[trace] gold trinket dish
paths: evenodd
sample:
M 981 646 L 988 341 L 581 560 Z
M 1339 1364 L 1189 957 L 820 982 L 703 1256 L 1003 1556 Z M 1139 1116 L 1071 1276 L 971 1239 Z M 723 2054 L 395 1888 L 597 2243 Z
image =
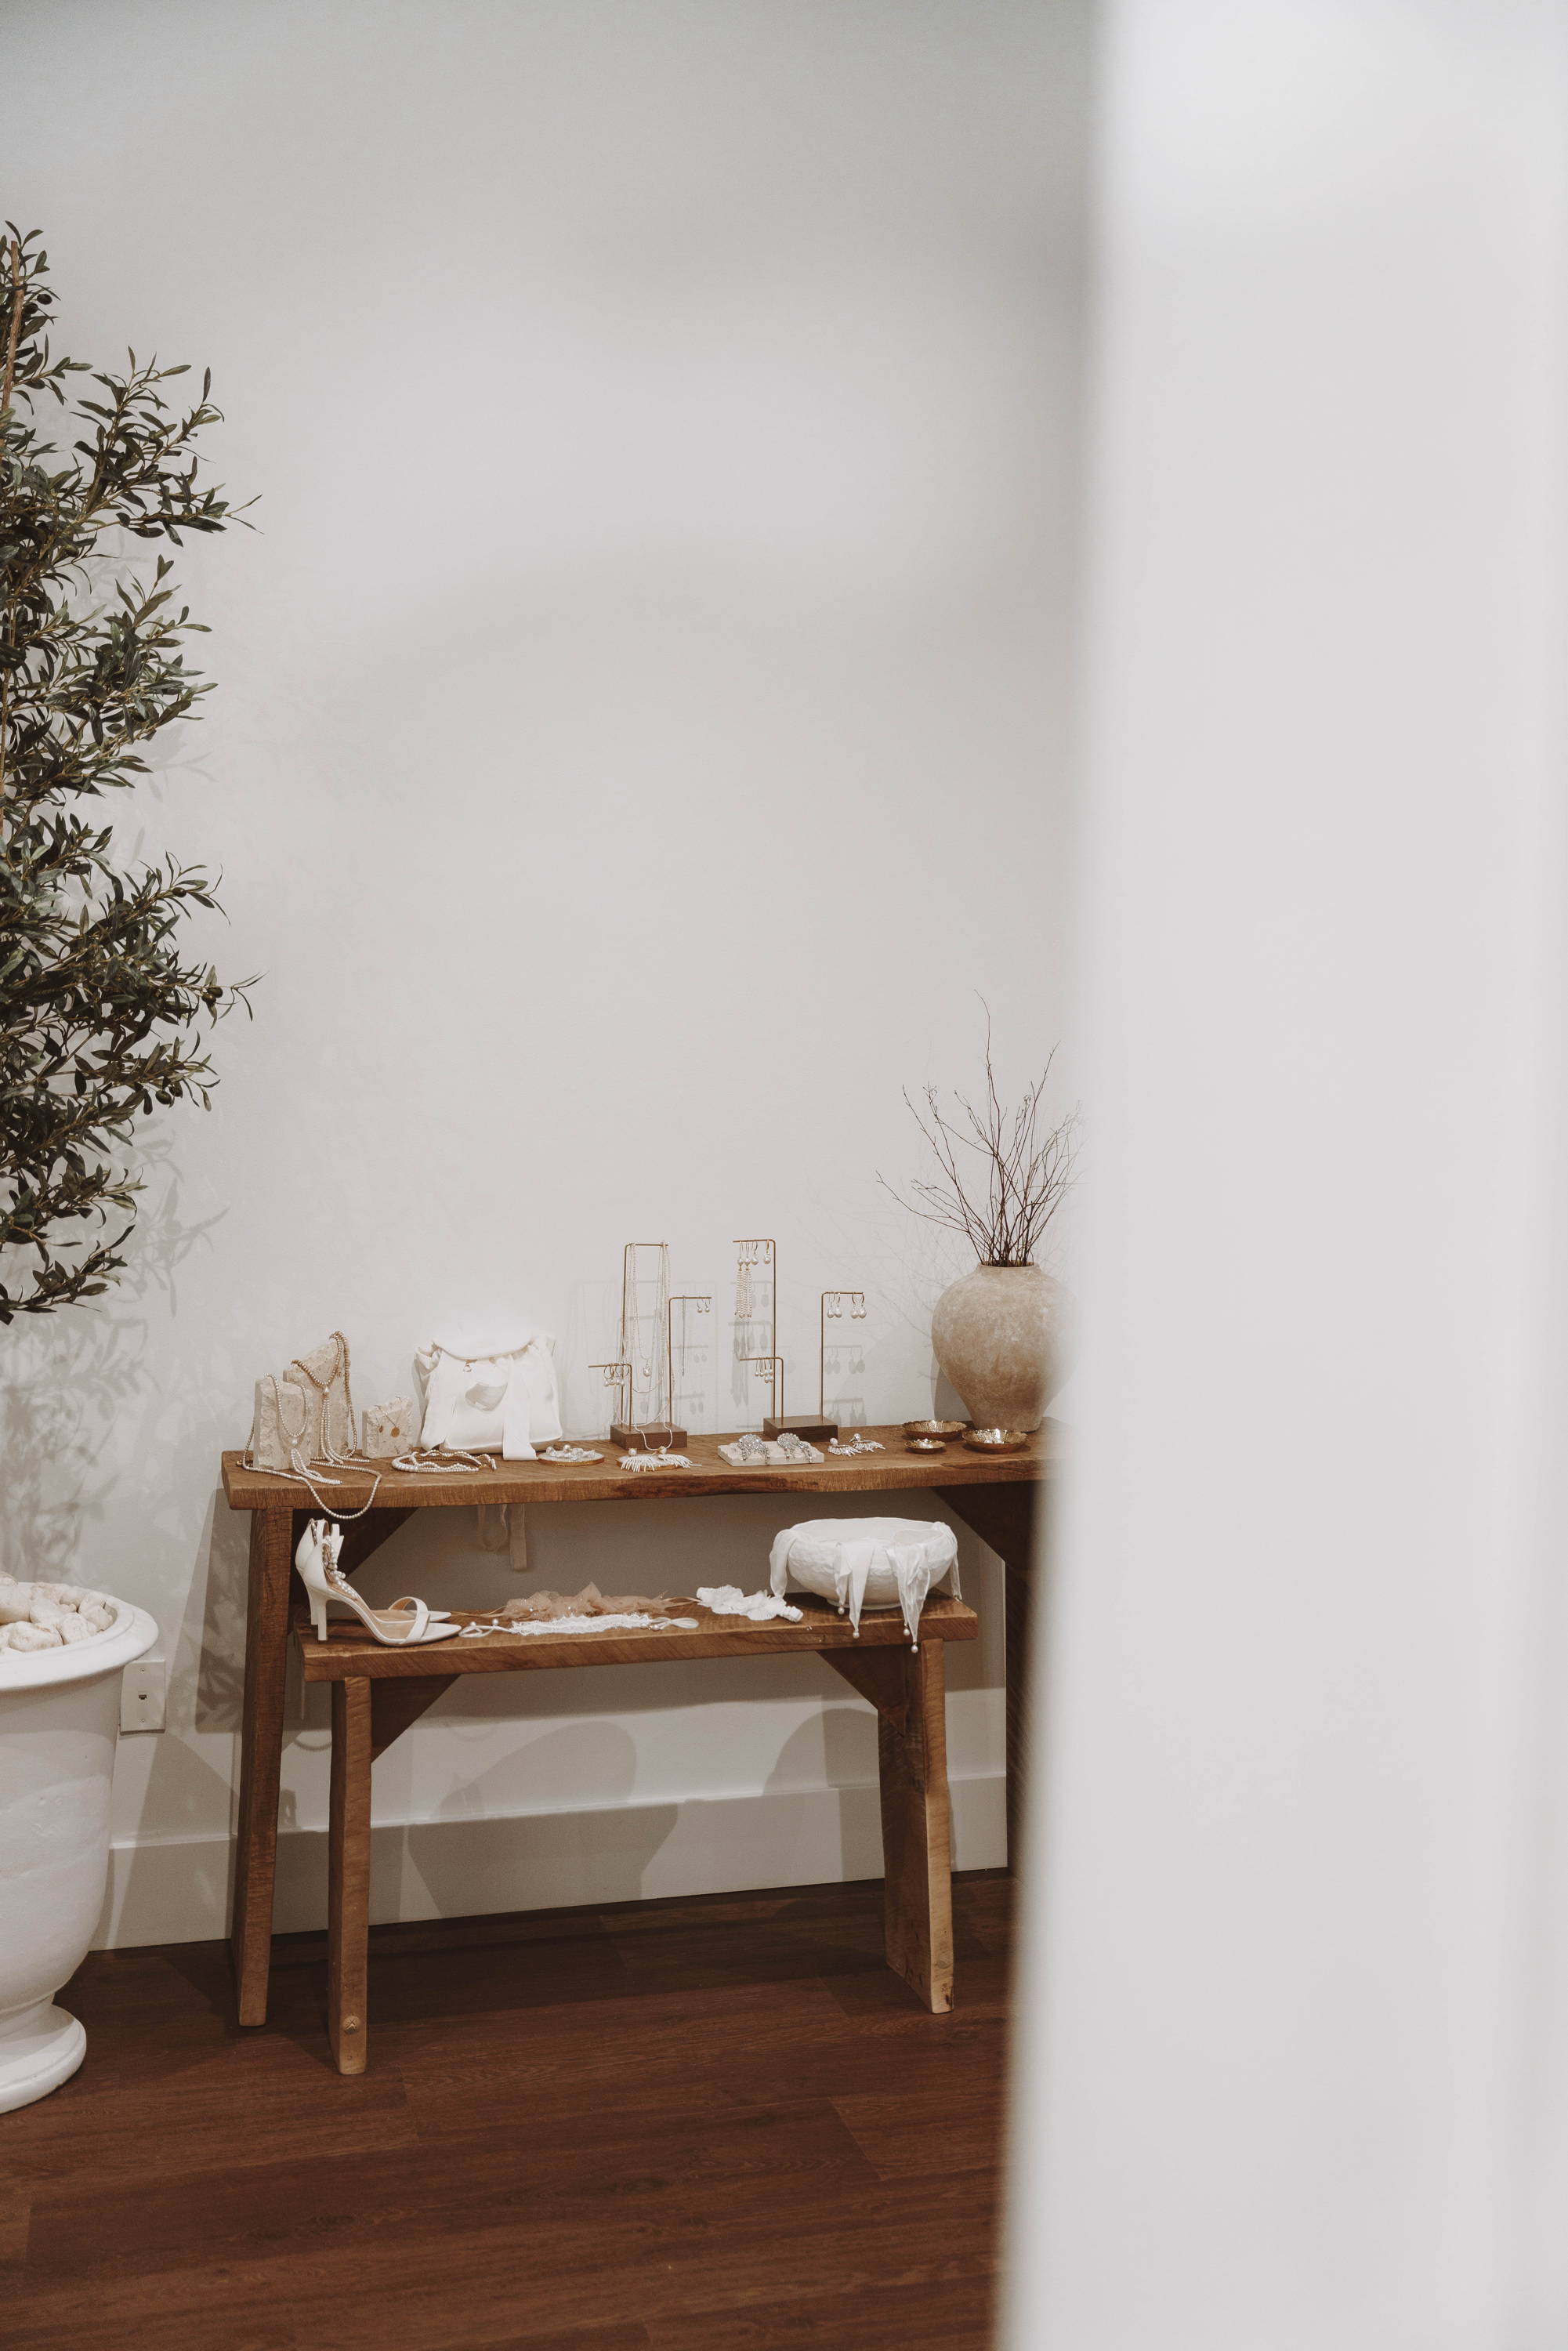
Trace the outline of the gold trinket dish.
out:
M 903 1425 L 903 1432 L 907 1438 L 922 1437 L 946 1438 L 962 1435 L 970 1424 L 959 1421 L 930 1418 L 909 1421 Z
M 995 1427 L 977 1428 L 967 1432 L 963 1441 L 969 1449 L 992 1454 L 1018 1452 L 1028 1448 L 1030 1439 L 1030 1432 Z

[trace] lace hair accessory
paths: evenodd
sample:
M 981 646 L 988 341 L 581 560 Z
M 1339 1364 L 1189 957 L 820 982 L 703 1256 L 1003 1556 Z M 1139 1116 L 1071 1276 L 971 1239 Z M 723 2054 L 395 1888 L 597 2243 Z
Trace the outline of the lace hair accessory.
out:
M 463 1627 L 463 1635 L 478 1637 L 497 1632 L 522 1636 L 555 1634 L 580 1634 L 619 1629 L 698 1629 L 699 1619 L 674 1613 L 691 1604 L 666 1596 L 627 1595 L 606 1597 L 591 1583 L 580 1594 L 566 1596 L 549 1590 L 507 1601 L 503 1609 L 487 1619 L 476 1619 Z
M 421 1445 L 425 1448 L 448 1447 L 501 1454 L 504 1459 L 535 1459 L 537 1444 L 558 1441 L 562 1434 L 551 1338 L 536 1331 L 511 1352 L 467 1358 L 432 1342 L 416 1354 L 415 1364 L 425 1390 Z
M 563 1595 L 549 1590 L 508 1600 L 498 1614 L 508 1622 L 552 1623 L 563 1618 L 616 1616 L 631 1614 L 654 1618 L 667 1617 L 690 1603 L 665 1595 L 602 1595 L 591 1582 L 577 1595 Z
M 778 1595 L 764 1593 L 744 1593 L 738 1586 L 727 1585 L 716 1587 L 698 1587 L 695 1599 L 713 1614 L 745 1617 L 756 1623 L 779 1618 L 793 1623 L 802 1622 L 804 1612 Z

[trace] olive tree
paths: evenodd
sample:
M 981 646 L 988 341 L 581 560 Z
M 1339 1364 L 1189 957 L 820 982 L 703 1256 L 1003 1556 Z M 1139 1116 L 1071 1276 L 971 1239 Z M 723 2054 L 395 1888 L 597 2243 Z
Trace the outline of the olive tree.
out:
M 146 747 L 167 728 L 191 721 L 210 684 L 185 663 L 186 640 L 203 631 L 178 597 L 166 545 L 232 527 L 238 512 L 198 476 L 197 437 L 219 420 L 207 375 L 194 406 L 171 405 L 165 389 L 189 371 L 130 357 L 122 373 L 52 353 L 49 338 L 56 300 L 39 236 L 8 225 L 0 261 L 0 1323 L 99 1294 L 122 1269 L 140 1186 L 136 1143 L 140 1122 L 183 1099 L 206 1103 L 214 1072 L 205 1050 L 210 1026 L 245 995 L 181 944 L 190 910 L 215 904 L 208 874 L 174 860 L 129 863 L 117 851 L 110 807 L 150 772 Z

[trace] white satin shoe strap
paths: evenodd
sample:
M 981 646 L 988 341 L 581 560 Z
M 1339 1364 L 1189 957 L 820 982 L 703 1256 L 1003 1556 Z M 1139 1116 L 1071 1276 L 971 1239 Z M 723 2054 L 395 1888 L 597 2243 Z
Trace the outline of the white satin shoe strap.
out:
M 385 1610 L 377 1612 L 384 1625 L 390 1624 L 392 1620 L 406 1617 L 410 1628 L 402 1636 L 405 1644 L 415 1644 L 421 1640 L 430 1621 L 430 1614 L 427 1604 L 421 1599 L 413 1595 L 404 1595 Z

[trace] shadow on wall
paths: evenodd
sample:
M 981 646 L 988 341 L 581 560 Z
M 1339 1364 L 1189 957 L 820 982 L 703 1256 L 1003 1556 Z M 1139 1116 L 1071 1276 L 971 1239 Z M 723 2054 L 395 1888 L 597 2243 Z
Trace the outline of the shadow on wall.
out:
M 649 1867 L 675 1828 L 679 1807 L 673 1803 L 639 1806 L 632 1800 L 637 1758 L 634 1740 L 616 1725 L 601 1722 L 568 1725 L 531 1742 L 528 1761 L 541 1786 L 568 1792 L 589 1777 L 603 1796 L 593 1805 L 591 1834 L 586 1814 L 574 1811 L 509 1816 L 500 1836 L 487 1805 L 493 1780 L 498 1794 L 507 1774 L 504 1762 L 447 1795 L 437 1816 L 395 1832 L 384 1863 L 385 1878 L 379 1884 L 373 1840 L 371 1880 L 372 1917 L 381 1894 L 392 1907 L 381 1915 L 392 1917 L 427 1910 L 437 1917 L 538 1907 L 538 1888 L 548 1885 L 551 1907 L 642 1897 Z
M 528 1775 L 536 1791 L 553 1793 L 561 1808 L 538 1812 L 517 1811 L 515 1758 L 502 1758 L 446 1795 L 433 1818 L 376 1825 L 371 1832 L 371 1917 L 378 1921 L 531 1911 L 645 1897 L 678 1890 L 694 1865 L 683 1844 L 696 1844 L 718 1883 L 746 1888 L 756 1883 L 742 1830 L 754 1796 L 637 1802 L 637 1746 L 632 1736 L 616 1723 L 596 1719 L 559 1724 L 528 1744 Z M 875 1718 L 871 1707 L 848 1698 L 795 1730 L 780 1750 L 762 1792 L 768 1800 L 770 1881 L 783 1885 L 880 1875 L 882 1857 Z M 318 1924 L 324 1906 L 325 1837 L 319 1829 L 294 1834 L 293 1807 L 286 1803 L 279 1853 L 278 1916 L 295 1926 Z M 571 1805 L 571 1792 L 590 1784 L 596 1793 L 591 1806 Z M 831 1828 L 824 1814 L 824 1777 L 837 1823 Z
M 138 1392 L 147 1323 L 139 1318 L 93 1318 L 77 1311 L 56 1320 L 41 1318 L 13 1325 L 0 1344 L 0 1469 L 5 1505 L 0 1520 L 0 1564 L 21 1580 L 78 1581 L 82 1525 L 103 1520 L 120 1473 L 105 1442 L 116 1416 Z
M 826 1783 L 837 1795 L 839 1874 L 846 1880 L 881 1876 L 883 1868 L 877 1719 L 871 1703 L 852 1697 L 832 1668 L 813 1658 L 811 1662 L 844 1693 L 845 1704 L 824 1704 L 819 1715 L 798 1726 L 782 1746 L 763 1790 L 768 1796 L 792 1795 L 799 1799 L 800 1849 L 788 1854 L 792 1873 L 780 1878 L 782 1884 L 814 1882 L 822 1873 L 819 1806 L 810 1802 L 811 1791 Z
M 172 1529 L 178 1482 L 169 1446 L 159 1447 L 160 1487 L 145 1493 L 132 1474 L 128 1489 L 124 1439 L 128 1428 L 146 1435 L 151 1416 L 182 1433 L 204 1429 L 210 1412 L 211 1386 L 204 1366 L 188 1364 L 177 1383 L 153 1387 L 148 1374 L 150 1318 L 141 1308 L 156 1296 L 177 1311 L 179 1273 L 223 1217 L 193 1223 L 184 1217 L 170 1135 L 154 1134 L 140 1140 L 141 1178 L 151 1197 L 139 1215 L 125 1276 L 100 1304 L 68 1308 L 52 1315 L 23 1318 L 0 1335 L 0 1487 L 5 1498 L 0 1526 L 0 1566 L 23 1578 L 67 1581 L 106 1580 L 103 1568 L 83 1567 L 84 1531 L 110 1523 L 110 1505 L 122 1515 L 127 1499 L 147 1508 L 154 1531 Z
M 247 1615 L 250 1515 L 232 1511 L 220 1487 L 209 1498 L 204 1553 L 207 1572 L 192 1579 L 185 1621 L 178 1637 L 178 1670 L 194 1665 L 194 1727 L 201 1731 L 238 1732 L 242 1721 Z

